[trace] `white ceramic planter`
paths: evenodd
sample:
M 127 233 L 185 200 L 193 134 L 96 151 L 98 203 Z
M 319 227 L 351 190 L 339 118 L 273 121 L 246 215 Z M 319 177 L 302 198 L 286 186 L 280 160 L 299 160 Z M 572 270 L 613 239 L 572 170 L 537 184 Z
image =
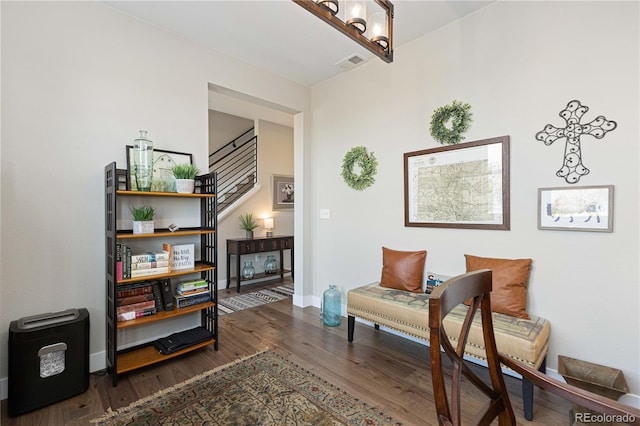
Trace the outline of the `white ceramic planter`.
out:
M 150 234 L 154 233 L 154 221 L 133 221 L 133 234 Z
M 195 184 L 195 180 L 193 179 L 176 179 L 176 192 L 179 193 L 192 193 L 194 192 Z

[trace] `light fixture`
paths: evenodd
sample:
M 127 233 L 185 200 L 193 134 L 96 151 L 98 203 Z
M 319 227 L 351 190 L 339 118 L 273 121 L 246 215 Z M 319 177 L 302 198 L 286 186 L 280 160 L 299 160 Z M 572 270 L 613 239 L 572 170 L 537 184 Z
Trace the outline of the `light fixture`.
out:
M 304 0 L 292 0 L 296 3 L 344 34 L 351 38 L 389 64 L 393 60 L 393 25 L 394 5 L 387 0 Z M 338 17 L 340 8 L 344 6 L 344 20 Z
M 267 230 L 266 232 L 266 236 L 268 237 L 272 237 L 273 235 L 272 229 L 274 228 L 274 219 L 272 218 L 264 218 L 264 222 L 263 227 Z

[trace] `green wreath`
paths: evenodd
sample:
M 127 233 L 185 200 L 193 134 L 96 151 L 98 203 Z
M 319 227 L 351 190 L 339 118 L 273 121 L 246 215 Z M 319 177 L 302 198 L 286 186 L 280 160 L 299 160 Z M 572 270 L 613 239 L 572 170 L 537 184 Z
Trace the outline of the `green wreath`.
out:
M 431 117 L 430 132 L 433 137 L 442 144 L 450 145 L 458 143 L 465 138 L 461 134 L 469 129 L 472 119 L 472 115 L 470 111 L 471 106 L 469 104 L 460 102 L 453 100 L 452 104 L 437 108 Z M 445 123 L 451 118 L 451 128 L 446 128 Z
M 373 152 L 369 154 L 364 146 L 353 147 L 344 157 L 341 174 L 345 182 L 352 188 L 358 190 L 362 190 L 372 185 L 375 180 L 373 176 L 376 174 L 378 162 L 373 153 Z M 353 173 L 353 167 L 357 164 L 360 168 L 360 174 Z

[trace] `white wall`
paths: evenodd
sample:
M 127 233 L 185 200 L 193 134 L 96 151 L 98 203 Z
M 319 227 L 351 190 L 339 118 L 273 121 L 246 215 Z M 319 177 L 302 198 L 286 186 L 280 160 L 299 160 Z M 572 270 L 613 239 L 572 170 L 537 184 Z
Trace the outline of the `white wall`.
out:
M 76 307 L 88 307 L 91 317 L 90 353 L 99 355 L 105 348 L 104 207 L 104 166 L 115 159 L 120 167 L 125 167 L 125 144 L 131 144 L 139 129 L 146 129 L 157 148 L 193 153 L 196 166 L 206 169 L 208 150 L 208 84 L 212 83 L 297 111 L 308 111 L 310 92 L 308 88 L 180 39 L 96 2 L 2 2 L 2 130 L 1 195 L 2 263 L 0 271 L 0 341 L 6 342 L 10 321 L 26 316 Z M 7 377 L 7 345 L 0 345 L 0 377 Z
M 319 296 L 329 284 L 337 284 L 344 291 L 380 279 L 381 245 L 400 250 L 428 249 L 427 269 L 447 275 L 465 272 L 464 253 L 488 257 L 533 258 L 528 304 L 530 312 L 550 319 L 552 329 L 548 365 L 555 370 L 558 353 L 622 369 L 633 393 L 640 394 L 639 237 L 638 213 L 639 153 L 639 45 L 638 2 L 500 2 L 395 50 L 394 64 L 372 61 L 313 88 L 313 145 L 311 171 L 313 202 L 313 268 L 314 295 Z M 473 121 L 465 142 L 509 134 L 511 138 L 511 231 L 498 231 L 404 227 L 403 153 L 440 146 L 429 134 L 430 117 L 435 108 L 450 103 L 454 98 L 472 104 Z M 564 140 L 548 147 L 534 138 L 546 123 L 564 124 L 558 114 L 573 98 L 590 107 L 585 120 L 604 115 L 619 125 L 601 140 L 588 136 L 582 138 L 584 164 L 592 170 L 578 185 L 615 184 L 614 233 L 547 231 L 537 230 L 537 188 L 569 185 L 554 174 L 562 164 Z M 380 160 L 375 185 L 361 192 L 349 188 L 340 177 L 342 158 L 352 146 L 365 145 Z M 318 209 L 330 209 L 331 220 L 318 220 Z

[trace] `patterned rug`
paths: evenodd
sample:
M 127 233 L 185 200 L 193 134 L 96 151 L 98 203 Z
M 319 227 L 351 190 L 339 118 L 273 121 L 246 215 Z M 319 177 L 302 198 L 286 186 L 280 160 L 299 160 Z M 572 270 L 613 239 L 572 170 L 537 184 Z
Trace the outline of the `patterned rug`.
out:
M 218 313 L 220 316 L 270 303 L 284 299 L 291 298 L 294 292 L 294 283 L 290 283 L 281 286 L 262 290 L 254 292 L 235 296 L 227 298 L 219 299 L 218 304 Z
M 104 426 L 169 424 L 174 425 L 261 425 L 265 426 L 312 425 L 322 426 L 335 425 L 397 425 L 401 424 L 373 407 L 359 400 L 270 350 L 266 350 L 256 354 L 210 371 L 116 411 L 109 410 L 103 417 L 90 421 Z

